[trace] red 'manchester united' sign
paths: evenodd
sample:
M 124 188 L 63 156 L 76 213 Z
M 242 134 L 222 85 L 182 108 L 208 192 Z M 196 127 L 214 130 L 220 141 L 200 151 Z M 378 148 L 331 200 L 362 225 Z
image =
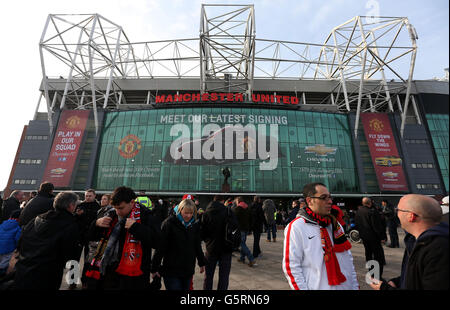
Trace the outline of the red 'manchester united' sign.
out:
M 408 191 L 408 187 L 402 166 L 402 160 L 399 156 L 399 154 L 387 114 L 375 113 L 361 113 L 361 118 L 364 128 L 365 134 L 376 173 L 380 191 Z
M 61 115 L 59 123 L 53 142 L 43 179 L 43 181 L 47 181 L 53 183 L 55 187 L 69 187 L 72 173 L 80 147 L 83 137 L 90 111 L 84 110 L 75 110 L 77 111 L 64 110 Z
M 155 103 L 172 103 L 176 102 L 178 103 L 201 102 L 205 103 L 236 102 L 244 102 L 244 95 L 240 93 L 214 93 L 192 93 L 178 94 L 158 95 L 155 99 Z M 265 94 L 252 94 L 252 98 L 251 102 L 264 104 L 265 103 L 271 104 L 275 103 L 280 104 L 291 104 L 295 105 L 299 103 L 299 99 L 294 96 L 277 95 Z

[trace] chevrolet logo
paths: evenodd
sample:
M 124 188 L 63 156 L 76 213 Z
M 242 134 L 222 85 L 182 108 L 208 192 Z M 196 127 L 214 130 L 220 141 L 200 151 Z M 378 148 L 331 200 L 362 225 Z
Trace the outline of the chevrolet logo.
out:
M 317 144 L 314 146 L 306 146 L 305 149 L 305 153 L 314 153 L 319 156 L 326 156 L 329 154 L 335 154 L 337 149 L 338 148 L 327 147 L 323 144 Z
M 62 173 L 66 172 L 67 169 L 59 168 L 54 168 L 56 169 L 52 169 L 50 172 L 53 174 L 64 174 Z
M 389 178 L 394 178 L 398 176 L 398 173 L 395 173 L 391 171 L 387 172 L 382 173 L 383 176 Z

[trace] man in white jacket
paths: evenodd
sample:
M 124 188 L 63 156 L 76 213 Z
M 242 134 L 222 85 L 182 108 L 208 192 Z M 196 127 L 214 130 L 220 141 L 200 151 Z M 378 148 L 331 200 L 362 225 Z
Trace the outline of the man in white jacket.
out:
M 307 206 L 299 211 L 299 216 L 285 228 L 285 235 L 282 268 L 291 288 L 297 290 L 358 290 L 359 286 L 350 250 L 351 246 L 345 235 L 343 228 L 331 214 L 332 199 L 328 190 L 323 183 L 310 183 L 303 188 L 303 193 Z

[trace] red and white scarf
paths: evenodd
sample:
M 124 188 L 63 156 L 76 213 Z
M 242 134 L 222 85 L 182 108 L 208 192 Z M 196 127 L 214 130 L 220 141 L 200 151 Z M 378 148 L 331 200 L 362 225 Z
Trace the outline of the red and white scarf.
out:
M 122 275 L 129 276 L 139 276 L 144 274 L 141 269 L 142 259 L 142 254 L 143 254 L 141 242 L 138 240 L 134 239 L 133 235 L 127 229 L 126 234 L 124 248 L 123 247 L 122 256 L 118 268 L 117 267 L 116 272 Z M 141 223 L 140 218 L 140 208 L 139 203 L 135 203 L 130 214 L 130 218 L 134 220 L 138 223 Z
M 329 285 L 339 285 L 346 281 L 346 277 L 342 274 L 335 252 L 343 252 L 352 248 L 346 237 L 342 227 L 332 215 L 326 216 L 321 216 L 313 212 L 309 207 L 305 207 L 305 211 L 308 218 L 319 224 L 320 228 L 323 249 L 324 251 L 324 259 L 326 267 L 328 280 Z M 333 244 L 326 228 L 327 227 L 332 223 L 333 237 Z

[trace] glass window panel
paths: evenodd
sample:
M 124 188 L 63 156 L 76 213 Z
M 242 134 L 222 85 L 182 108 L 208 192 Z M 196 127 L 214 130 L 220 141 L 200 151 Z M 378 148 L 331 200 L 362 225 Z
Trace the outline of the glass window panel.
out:
M 296 122 L 297 126 L 305 126 L 304 113 L 300 111 L 294 113 L 296 113 Z M 291 125 L 293 125 L 292 123 Z
M 140 111 L 139 118 L 139 125 L 144 126 L 148 125 L 148 111 L 142 110 L 144 111 Z
M 165 126 L 163 125 L 156 125 L 155 128 L 155 136 L 154 141 L 160 142 L 164 141 L 164 134 Z
M 138 128 L 138 132 L 137 134 L 138 138 L 142 141 L 146 141 L 146 132 L 147 134 L 146 126 L 139 126 Z
M 304 112 L 305 114 L 304 113 L 305 121 L 305 127 L 309 128 L 313 128 L 314 127 L 313 114 L 312 112 Z
M 160 121 L 157 116 L 158 114 L 158 110 L 149 110 L 151 111 L 146 111 L 148 116 L 148 120 L 147 121 L 150 126 L 151 123 L 151 125 L 159 123 Z
M 322 128 L 322 119 L 321 114 L 323 113 L 315 113 L 317 112 L 313 113 L 313 115 L 314 127 L 318 128 Z
M 297 127 L 292 126 L 288 126 L 290 127 L 287 127 L 289 132 L 289 142 L 292 144 L 298 143 L 298 134 Z
M 307 127 L 306 130 L 306 137 L 307 143 L 315 143 L 315 137 L 314 128 L 310 127 Z
M 133 112 L 131 111 L 127 111 L 129 112 L 121 112 L 125 114 L 124 125 L 125 126 L 130 126 L 132 124 L 133 116 Z
M 272 171 L 268 171 L 264 170 L 262 174 L 263 174 L 264 183 L 263 187 L 263 191 L 267 192 L 268 193 L 273 193 L 273 185 L 272 174 L 273 176 Z
M 286 126 L 279 126 L 278 128 L 279 132 L 279 136 L 280 142 L 289 142 L 289 134 L 288 127 Z M 270 130 L 270 126 L 267 126 L 269 130 Z
M 330 130 L 331 142 L 332 140 L 334 145 L 338 145 L 339 144 L 337 132 L 336 130 Z
M 327 128 L 323 128 L 322 131 L 322 135 L 324 144 L 328 145 L 327 146 L 332 144 L 330 130 Z
M 297 131 L 298 135 L 297 135 L 299 144 L 300 143 L 307 143 L 307 139 L 306 128 L 304 127 L 297 127 Z
M 288 111 L 287 113 L 287 117 L 288 125 L 291 126 L 295 126 L 296 122 L 296 112 L 294 111 Z
M 324 139 L 323 137 L 322 128 L 316 128 L 314 129 L 315 139 L 315 143 L 319 144 L 323 144 Z

